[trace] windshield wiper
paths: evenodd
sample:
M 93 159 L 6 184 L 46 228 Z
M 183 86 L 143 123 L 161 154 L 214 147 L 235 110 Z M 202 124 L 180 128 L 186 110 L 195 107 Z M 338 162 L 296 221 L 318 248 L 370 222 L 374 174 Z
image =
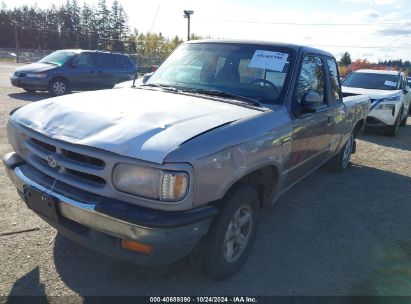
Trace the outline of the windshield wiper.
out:
M 40 63 L 51 64 L 59 66 L 60 65 L 54 62 L 40 61 Z
M 209 95 L 211 96 L 224 97 L 241 101 L 243 101 L 254 106 L 261 107 L 265 107 L 259 102 L 253 98 L 235 94 L 233 93 L 226 92 L 217 90 L 197 89 L 184 89 L 180 91 L 186 92 L 200 94 Z
M 176 88 L 172 86 L 158 84 L 152 83 L 148 83 L 150 84 L 144 84 L 139 87 L 155 87 L 163 89 L 169 91 L 178 91 L 177 88 Z

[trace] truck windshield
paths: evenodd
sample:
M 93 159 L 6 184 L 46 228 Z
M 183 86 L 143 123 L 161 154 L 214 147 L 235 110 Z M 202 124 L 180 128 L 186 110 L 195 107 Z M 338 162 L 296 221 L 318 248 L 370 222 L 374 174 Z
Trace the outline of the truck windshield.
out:
M 56 51 L 50 54 L 43 58 L 38 62 L 43 63 L 47 63 L 54 64 L 60 66 L 64 65 L 67 61 L 71 59 L 75 54 L 74 52 L 59 50 L 61 51 Z
M 223 96 L 235 98 L 235 95 L 253 99 L 261 103 L 269 104 L 280 103 L 286 92 L 294 60 L 294 52 L 288 48 L 264 45 L 244 44 L 216 43 L 195 43 L 182 45 L 164 62 L 148 81 L 146 85 L 172 87 L 177 90 L 195 92 L 203 94 L 219 92 Z
M 367 73 L 353 72 L 344 80 L 342 85 L 347 87 L 362 88 L 367 89 L 390 90 L 397 90 L 398 86 L 399 76 L 397 75 L 382 74 L 372 73 Z

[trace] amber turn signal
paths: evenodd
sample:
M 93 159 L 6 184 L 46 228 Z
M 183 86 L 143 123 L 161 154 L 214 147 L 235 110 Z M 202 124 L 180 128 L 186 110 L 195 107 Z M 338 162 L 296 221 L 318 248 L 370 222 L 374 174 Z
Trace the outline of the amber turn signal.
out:
M 150 254 L 152 250 L 152 247 L 149 245 L 143 244 L 135 241 L 125 240 L 121 240 L 121 247 L 128 250 L 134 251 L 145 254 Z

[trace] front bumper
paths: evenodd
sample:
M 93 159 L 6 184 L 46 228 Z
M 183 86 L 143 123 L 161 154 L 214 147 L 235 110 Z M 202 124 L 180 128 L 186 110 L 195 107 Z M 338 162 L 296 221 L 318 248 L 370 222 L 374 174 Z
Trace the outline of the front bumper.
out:
M 189 211 L 173 212 L 168 212 L 153 210 L 132 205 L 111 199 L 104 198 L 79 201 L 74 193 L 64 193 L 64 187 L 46 187 L 29 174 L 29 165 L 15 153 L 8 153 L 3 159 L 8 176 L 13 182 L 23 200 L 27 203 L 27 197 L 31 190 L 53 199 L 58 213 L 55 218 L 45 217 L 35 211 L 38 215 L 65 236 L 85 246 L 111 256 L 141 265 L 150 266 L 159 266 L 168 264 L 190 253 L 202 236 L 206 234 L 213 218 L 218 212 L 216 208 L 210 206 Z M 139 253 L 121 248 L 121 240 L 131 240 L 151 246 L 152 250 L 150 254 Z M 37 203 L 46 203 L 41 200 Z
M 44 91 L 48 90 L 48 84 L 49 80 L 48 77 L 42 78 L 37 78 L 21 77 L 17 77 L 13 75 L 10 79 L 11 84 L 16 87 L 27 89 L 31 89 L 35 90 Z

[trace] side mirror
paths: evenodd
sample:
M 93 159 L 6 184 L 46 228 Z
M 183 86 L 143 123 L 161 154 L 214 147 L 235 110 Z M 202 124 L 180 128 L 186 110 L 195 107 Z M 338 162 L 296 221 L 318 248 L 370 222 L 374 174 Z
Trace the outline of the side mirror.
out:
M 71 62 L 70 65 L 71 68 L 74 68 L 78 67 L 78 63 L 74 62 Z
M 143 75 L 143 79 L 142 81 L 144 85 L 150 78 L 153 74 L 153 72 L 151 73 L 147 73 Z
M 313 91 L 309 91 L 308 93 L 303 96 L 302 102 L 302 106 L 301 113 L 315 113 L 318 106 L 322 104 L 323 101 L 321 97 L 318 93 Z

